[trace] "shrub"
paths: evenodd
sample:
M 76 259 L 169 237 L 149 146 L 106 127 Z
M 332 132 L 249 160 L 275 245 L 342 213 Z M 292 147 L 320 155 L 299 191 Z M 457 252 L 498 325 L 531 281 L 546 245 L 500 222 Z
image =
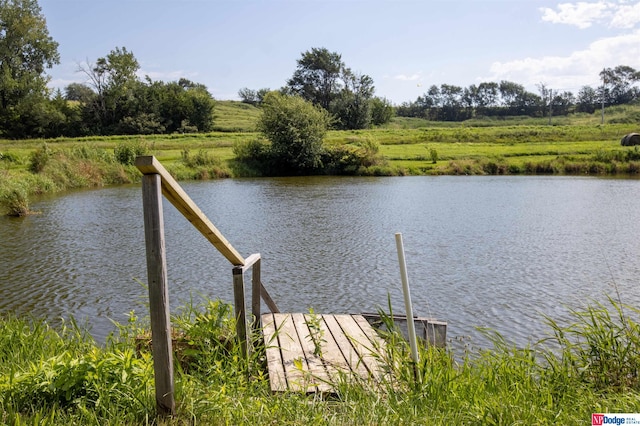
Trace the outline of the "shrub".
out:
M 196 168 L 199 167 L 215 165 L 219 165 L 220 161 L 209 152 L 201 148 L 196 155 L 192 155 L 188 149 L 181 150 L 181 159 L 184 164 L 188 167 Z
M 339 145 L 328 148 L 323 155 L 322 160 L 324 167 L 324 172 L 328 174 L 347 175 L 355 175 L 372 174 L 366 169 L 376 166 L 381 166 L 386 164 L 385 160 L 379 153 L 379 144 L 367 138 L 357 141 L 352 145 Z
M 323 140 L 331 121 L 329 113 L 325 110 L 312 104 L 297 96 L 289 96 L 274 92 L 265 95 L 257 129 L 271 142 L 271 152 L 281 174 L 294 174 L 307 173 L 317 169 L 321 166 L 321 158 L 323 151 Z
M 147 144 L 141 141 L 137 141 L 135 142 L 129 142 L 119 143 L 114 149 L 114 154 L 117 162 L 123 165 L 133 165 L 137 156 L 145 155 L 148 151 Z
M 152 113 L 143 113 L 134 117 L 124 117 L 118 126 L 118 133 L 123 134 L 140 135 L 145 134 L 160 134 L 165 132 L 165 126 L 162 125 L 159 117 Z
M 263 140 L 257 139 L 247 142 L 235 142 L 233 149 L 236 159 L 236 164 L 243 169 L 240 174 L 245 176 L 248 175 L 252 176 L 271 175 L 273 168 L 273 159 L 270 144 Z
M 438 153 L 436 149 L 434 148 L 432 148 L 429 150 L 430 158 L 433 164 L 436 164 L 438 160 Z
M 2 161 L 8 163 L 17 163 L 19 162 L 19 158 L 15 155 L 11 153 L 7 152 L 0 152 L 0 161 Z
M 0 204 L 6 207 L 6 215 L 18 217 L 24 216 L 30 213 L 29 203 L 27 190 L 22 186 L 11 186 L 4 189 L 0 194 Z
M 28 169 L 33 173 L 40 173 L 46 166 L 49 160 L 52 155 L 52 151 L 51 151 L 45 142 L 42 147 L 33 152 L 30 156 Z

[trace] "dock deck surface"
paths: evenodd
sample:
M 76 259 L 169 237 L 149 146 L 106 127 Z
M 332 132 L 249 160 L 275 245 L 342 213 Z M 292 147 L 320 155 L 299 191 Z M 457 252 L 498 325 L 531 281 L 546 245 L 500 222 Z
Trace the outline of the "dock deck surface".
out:
M 334 391 L 334 384 L 341 380 L 357 379 L 378 382 L 384 373 L 381 362 L 381 357 L 377 355 L 384 347 L 384 342 L 362 315 L 341 315 L 286 313 L 269 313 L 261 315 L 267 357 L 269 377 L 272 391 L 279 392 L 288 390 L 311 393 L 315 392 L 330 393 Z

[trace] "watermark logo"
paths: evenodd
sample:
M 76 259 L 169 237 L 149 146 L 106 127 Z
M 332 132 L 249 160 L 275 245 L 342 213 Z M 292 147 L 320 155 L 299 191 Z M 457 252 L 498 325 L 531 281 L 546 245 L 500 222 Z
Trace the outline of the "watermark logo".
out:
M 596 413 L 592 413 L 592 426 L 596 426 L 613 425 L 617 426 L 624 425 L 640 425 L 640 414 L 636 413 L 610 413 L 606 414 Z

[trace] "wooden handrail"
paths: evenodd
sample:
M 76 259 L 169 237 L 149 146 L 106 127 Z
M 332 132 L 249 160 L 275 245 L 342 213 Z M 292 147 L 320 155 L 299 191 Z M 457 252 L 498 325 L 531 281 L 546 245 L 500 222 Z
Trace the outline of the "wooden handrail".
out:
M 145 235 L 151 323 L 153 346 L 154 374 L 156 382 L 156 405 L 158 413 L 173 415 L 175 411 L 171 333 L 168 284 L 166 266 L 166 258 L 161 193 L 204 236 L 228 260 L 233 264 L 234 301 L 237 321 L 237 332 L 243 353 L 247 355 L 251 329 L 247 326 L 244 296 L 244 273 L 251 268 L 252 274 L 252 311 L 256 327 L 260 319 L 260 299 L 263 298 L 272 311 L 278 312 L 277 308 L 260 279 L 260 254 L 254 254 L 244 259 L 209 220 L 154 156 L 138 156 L 135 162 L 136 167 L 143 173 L 142 185 L 143 189 L 143 210 L 145 225 Z
M 154 156 L 140 156 L 136 158 L 135 165 L 144 175 L 157 174 L 161 175 L 161 181 L 162 193 L 177 210 L 181 212 L 208 241 L 212 243 L 221 254 L 235 266 L 241 266 L 245 265 L 245 260 L 225 238 L 222 234 L 211 222 L 184 191 L 170 174 Z

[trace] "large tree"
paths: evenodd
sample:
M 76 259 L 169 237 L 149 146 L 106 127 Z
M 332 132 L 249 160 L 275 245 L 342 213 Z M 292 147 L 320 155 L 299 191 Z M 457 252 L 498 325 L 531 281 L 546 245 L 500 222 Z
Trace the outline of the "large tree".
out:
M 140 87 L 140 82 L 136 74 L 139 68 L 139 64 L 133 53 L 124 48 L 117 47 L 107 55 L 98 59 L 95 64 L 87 64 L 80 67 L 80 71 L 87 75 L 89 80 L 88 84 L 93 88 L 96 94 L 91 104 L 87 105 L 85 119 L 92 122 L 92 127 L 99 133 L 112 133 L 117 132 L 120 122 L 125 118 L 137 114 L 134 94 Z
M 607 68 L 600 72 L 600 76 L 604 84 L 607 103 L 616 105 L 629 103 L 640 97 L 640 89 L 634 86 L 640 79 L 640 72 L 629 66 L 620 65 L 614 68 Z
M 601 101 L 601 94 L 593 88 L 589 86 L 583 86 L 579 91 L 576 100 L 576 111 L 579 112 L 593 113 L 597 109 L 598 105 Z
M 36 136 L 33 132 L 46 127 L 50 118 L 47 112 L 48 90 L 46 86 L 48 78 L 43 72 L 59 62 L 58 45 L 49 35 L 45 19 L 36 0 L 0 0 L 0 133 L 12 137 Z
M 341 79 L 341 75 L 345 66 L 341 59 L 341 55 L 335 52 L 331 52 L 325 48 L 312 48 L 311 51 L 307 51 L 303 53 L 301 58 L 297 62 L 297 68 L 292 77 L 288 82 L 288 86 L 292 93 L 300 96 L 304 99 L 322 107 L 328 111 L 332 101 L 337 98 L 343 86 Z
M 285 91 L 290 94 L 295 94 L 312 103 L 323 108 L 336 117 L 335 124 L 342 129 L 360 129 L 370 127 L 372 122 L 371 115 L 372 101 L 374 93 L 374 86 L 372 78 L 367 75 L 353 72 L 343 63 L 340 53 L 332 52 L 325 48 L 314 48 L 303 53 L 301 58 L 297 62 L 298 66 L 293 75 L 288 81 Z
M 371 107 L 374 90 L 373 81 L 369 76 L 354 73 L 349 69 L 344 69 L 343 76 L 344 88 L 330 106 L 330 111 L 334 114 L 337 119 L 337 124 L 340 129 L 362 129 L 370 127 L 372 119 Z

